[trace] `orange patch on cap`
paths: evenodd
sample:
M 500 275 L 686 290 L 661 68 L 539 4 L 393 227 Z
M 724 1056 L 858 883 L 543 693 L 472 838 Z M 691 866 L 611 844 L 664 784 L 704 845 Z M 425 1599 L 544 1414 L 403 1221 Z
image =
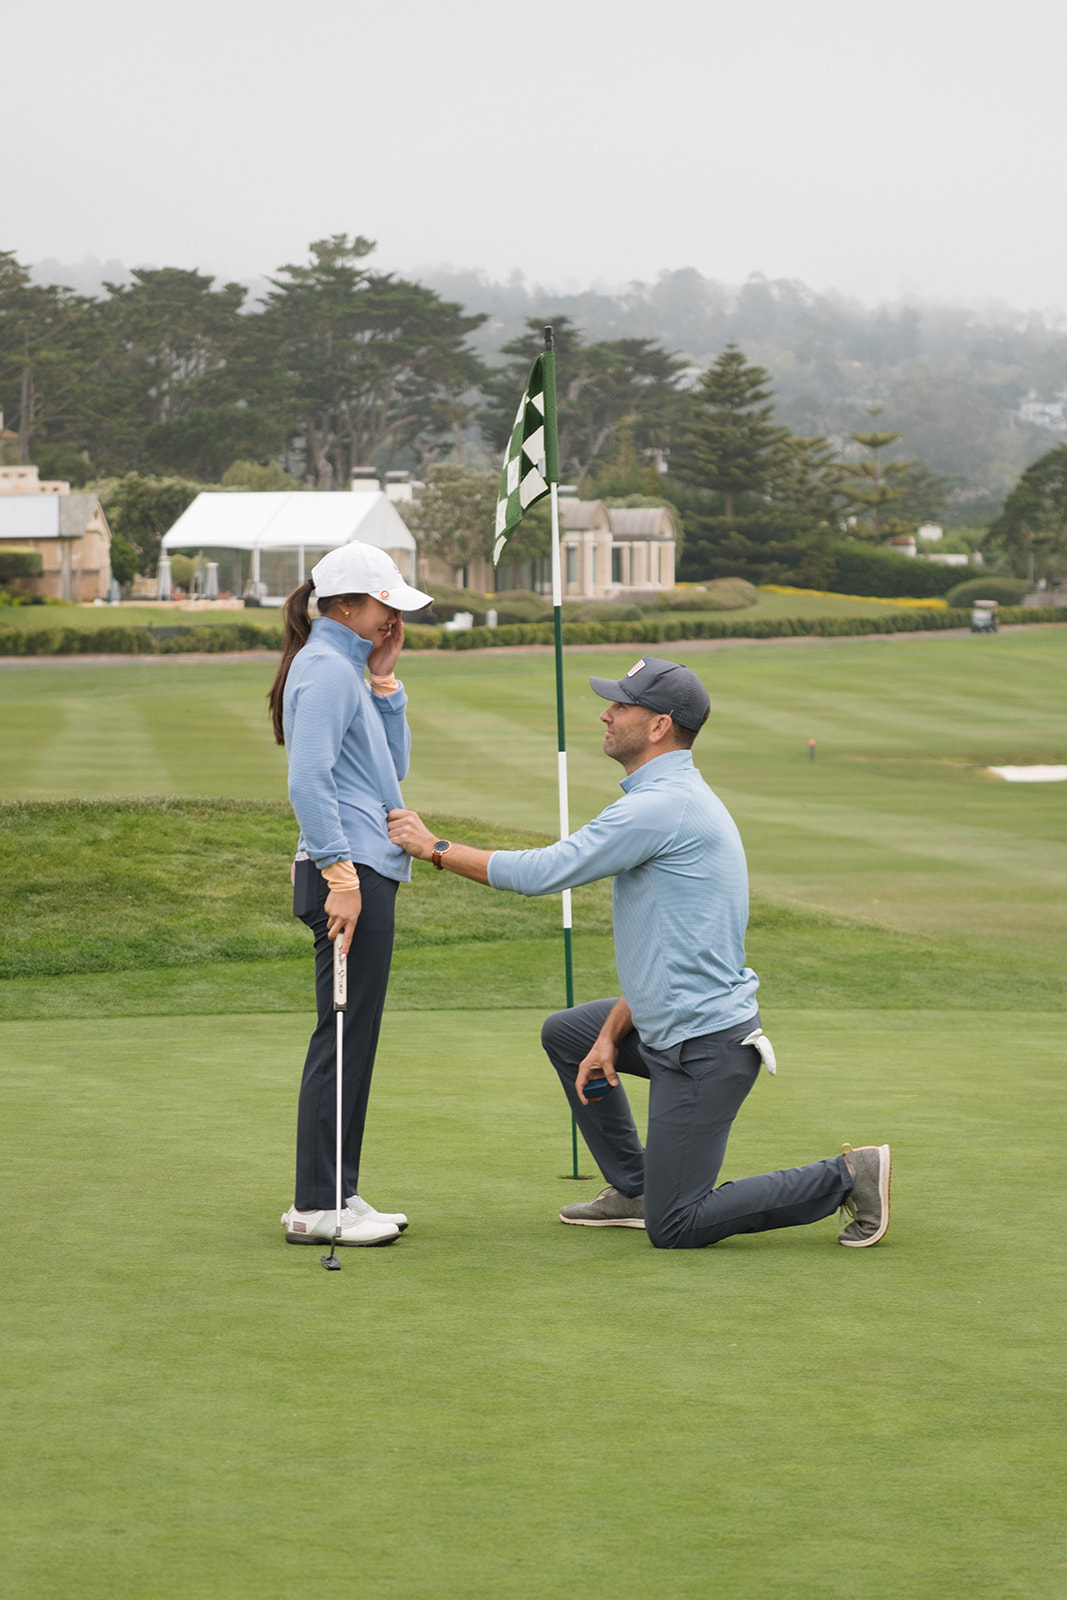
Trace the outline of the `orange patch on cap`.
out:
M 387 590 L 380 591 L 380 596 L 383 600 L 387 600 L 391 591 Z

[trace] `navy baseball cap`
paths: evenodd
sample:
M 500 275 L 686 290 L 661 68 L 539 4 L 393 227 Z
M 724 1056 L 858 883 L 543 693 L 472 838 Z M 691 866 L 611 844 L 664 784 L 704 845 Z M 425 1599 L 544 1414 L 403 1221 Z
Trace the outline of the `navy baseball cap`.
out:
M 589 682 L 595 693 L 608 701 L 639 705 L 654 712 L 666 714 L 679 724 L 691 730 L 698 730 L 706 720 L 710 710 L 710 698 L 703 684 L 694 672 L 682 665 L 668 660 L 648 657 L 638 660 L 620 681 L 590 676 Z

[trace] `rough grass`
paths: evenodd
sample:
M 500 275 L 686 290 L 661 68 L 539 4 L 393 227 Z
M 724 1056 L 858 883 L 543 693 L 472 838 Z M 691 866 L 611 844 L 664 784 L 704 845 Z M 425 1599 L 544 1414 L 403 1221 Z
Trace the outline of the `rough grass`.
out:
M 305 928 L 293 919 L 289 873 L 298 831 L 291 811 L 285 803 L 200 799 L 137 799 L 105 802 L 12 803 L 0 807 L 0 978 L 33 977 L 304 956 L 309 942 Z M 397 947 L 551 938 L 559 922 L 559 901 L 499 896 L 421 863 L 413 864 L 412 884 L 401 887 Z M 431 826 L 487 848 L 519 848 L 548 842 L 545 835 L 502 829 L 467 819 L 429 818 Z M 594 935 L 610 933 L 610 883 L 579 891 L 583 928 Z
M 0 806 L 0 1016 L 105 1015 L 304 1010 L 309 1002 L 308 933 L 292 916 L 288 871 L 296 833 L 290 810 L 282 803 L 199 799 L 8 803 Z M 756 895 L 752 905 L 747 956 L 763 979 L 765 1005 L 974 1008 L 984 1003 L 993 985 L 1009 984 L 1016 1005 L 1052 1010 L 1067 1006 L 1055 950 L 977 952 L 959 938 L 920 936 Z M 501 895 L 415 862 L 411 883 L 400 890 L 391 1004 L 413 1008 L 555 1007 L 562 1000 L 559 896 L 536 899 Z M 610 934 L 610 884 L 601 882 L 574 893 L 577 998 L 614 993 L 616 984 Z M 523 848 L 547 843 L 547 836 L 465 818 L 429 817 L 435 831 L 490 848 Z

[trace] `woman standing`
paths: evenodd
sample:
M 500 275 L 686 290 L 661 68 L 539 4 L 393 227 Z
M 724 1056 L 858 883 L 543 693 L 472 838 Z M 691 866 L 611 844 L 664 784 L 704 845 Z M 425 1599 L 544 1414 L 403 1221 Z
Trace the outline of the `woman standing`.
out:
M 338 1244 L 353 1246 L 391 1243 L 408 1224 L 403 1213 L 380 1213 L 358 1196 L 358 1172 L 370 1084 L 390 966 L 397 884 L 410 879 L 410 859 L 388 840 L 386 813 L 403 804 L 399 785 L 407 770 L 410 745 L 404 689 L 393 674 L 405 638 L 401 612 L 423 609 L 431 598 L 406 584 L 393 560 L 376 547 L 354 542 L 328 553 L 286 603 L 284 655 L 268 698 L 277 742 L 289 748 L 289 797 L 301 829 L 293 876 L 295 913 L 314 933 L 318 1022 L 308 1048 L 299 1098 L 295 1201 L 281 1219 L 291 1244 L 317 1244 L 335 1238 L 335 1023 L 333 1009 L 333 940 L 340 938 L 348 958 L 348 1005 L 343 1024 L 342 1211 Z M 307 604 L 315 592 L 320 617 L 311 623 Z

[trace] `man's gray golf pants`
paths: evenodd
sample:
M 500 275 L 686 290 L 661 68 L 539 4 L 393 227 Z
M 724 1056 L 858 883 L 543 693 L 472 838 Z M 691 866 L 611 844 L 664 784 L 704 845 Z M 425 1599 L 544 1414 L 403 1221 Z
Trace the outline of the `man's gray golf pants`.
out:
M 853 1188 L 844 1156 L 715 1186 L 734 1119 L 759 1074 L 761 1062 L 756 1048 L 739 1043 L 759 1025 L 758 1013 L 734 1028 L 688 1040 L 663 1052 L 647 1046 L 633 1030 L 618 1047 L 617 1071 L 650 1079 L 648 1139 L 643 1149 L 622 1084 L 598 1101 L 582 1107 L 574 1087 L 580 1063 L 590 1051 L 615 1001 L 602 999 L 548 1017 L 541 1032 L 543 1045 L 561 1080 L 581 1133 L 606 1180 L 627 1197 L 644 1194 L 646 1228 L 651 1243 L 658 1248 L 699 1248 L 733 1235 L 807 1224 L 831 1215 Z

